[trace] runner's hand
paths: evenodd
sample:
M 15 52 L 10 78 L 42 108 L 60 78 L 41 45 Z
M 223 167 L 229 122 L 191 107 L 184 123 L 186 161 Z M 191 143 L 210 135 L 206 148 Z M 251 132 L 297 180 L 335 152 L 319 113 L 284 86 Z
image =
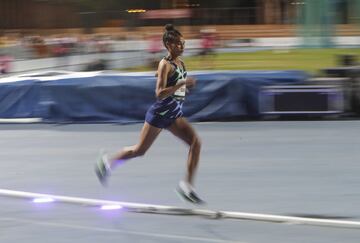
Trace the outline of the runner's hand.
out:
M 195 79 L 191 77 L 187 77 L 186 80 L 186 87 L 189 88 L 193 88 L 195 86 L 196 82 L 196 80 Z

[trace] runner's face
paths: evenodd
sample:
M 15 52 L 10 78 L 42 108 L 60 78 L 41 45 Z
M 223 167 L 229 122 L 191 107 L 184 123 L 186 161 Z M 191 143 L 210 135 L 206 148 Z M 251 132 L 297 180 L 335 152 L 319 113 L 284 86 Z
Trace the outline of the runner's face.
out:
M 178 56 L 182 55 L 183 52 L 185 48 L 185 42 L 184 38 L 180 37 L 173 42 L 169 44 L 169 51 L 170 51 L 172 55 Z

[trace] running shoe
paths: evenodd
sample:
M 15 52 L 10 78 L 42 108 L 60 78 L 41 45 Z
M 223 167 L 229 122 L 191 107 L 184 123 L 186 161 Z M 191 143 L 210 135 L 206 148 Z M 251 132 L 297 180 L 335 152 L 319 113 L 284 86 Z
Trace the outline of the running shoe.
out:
M 103 152 L 100 152 L 98 160 L 95 165 L 95 172 L 100 182 L 103 186 L 107 186 L 108 177 L 110 176 L 110 172 L 111 172 L 109 160 L 107 154 Z
M 176 192 L 185 200 L 194 204 L 205 204 L 205 201 L 204 201 L 198 196 L 193 187 L 187 183 L 183 181 L 180 181 L 180 182 L 177 188 L 176 187 Z

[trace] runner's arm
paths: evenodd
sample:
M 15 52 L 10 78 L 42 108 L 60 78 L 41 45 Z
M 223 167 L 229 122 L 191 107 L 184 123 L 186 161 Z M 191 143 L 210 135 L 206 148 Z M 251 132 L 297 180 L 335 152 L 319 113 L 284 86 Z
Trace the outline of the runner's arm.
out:
M 157 79 L 156 90 L 156 97 L 159 99 L 163 99 L 171 95 L 182 86 L 187 83 L 186 82 L 185 80 L 179 82 L 175 85 L 170 87 L 166 87 L 168 75 L 171 70 L 171 66 L 168 64 L 166 60 L 161 60 L 163 61 L 160 61 L 157 73 L 158 73 Z

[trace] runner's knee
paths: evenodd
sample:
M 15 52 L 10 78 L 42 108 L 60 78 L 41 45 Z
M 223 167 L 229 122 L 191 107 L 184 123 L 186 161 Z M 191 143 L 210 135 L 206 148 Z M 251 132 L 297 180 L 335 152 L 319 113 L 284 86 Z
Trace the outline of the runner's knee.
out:
M 137 156 L 144 156 L 147 150 L 146 148 L 142 147 L 136 146 L 133 151 L 134 155 Z

